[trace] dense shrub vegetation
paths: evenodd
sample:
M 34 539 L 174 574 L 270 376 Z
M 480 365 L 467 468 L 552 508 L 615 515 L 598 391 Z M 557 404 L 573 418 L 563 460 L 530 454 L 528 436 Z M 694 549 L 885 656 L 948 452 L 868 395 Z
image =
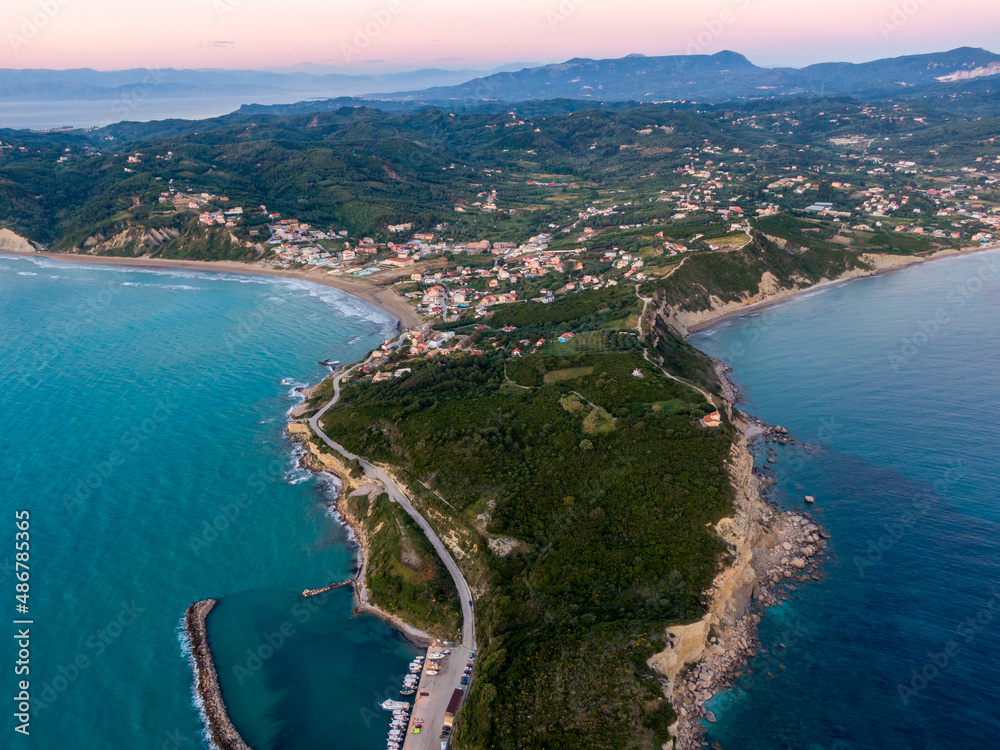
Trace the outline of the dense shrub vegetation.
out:
M 713 577 L 721 546 L 706 527 L 730 511 L 730 489 L 725 468 L 731 437 L 728 431 L 708 432 L 696 420 L 712 409 L 693 389 L 665 378 L 634 351 L 508 360 L 508 381 L 502 354 L 416 362 L 410 375 L 387 383 L 358 382 L 347 387 L 344 400 L 325 417 L 324 427 L 351 451 L 401 467 L 413 476 L 429 480 L 471 529 L 486 518 L 485 534 L 518 540 L 518 550 L 506 557 L 484 554 L 491 591 L 479 600 L 477 623 L 485 657 L 465 718 L 460 740 L 467 747 L 621 748 L 657 746 L 669 715 L 661 688 L 644 664 L 666 622 L 695 618 L 702 610 L 701 594 Z

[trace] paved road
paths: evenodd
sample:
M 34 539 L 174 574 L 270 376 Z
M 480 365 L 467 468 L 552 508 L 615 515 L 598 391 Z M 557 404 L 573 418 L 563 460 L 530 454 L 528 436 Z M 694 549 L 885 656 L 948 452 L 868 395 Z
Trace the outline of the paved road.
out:
M 309 420 L 310 427 L 327 445 L 349 460 L 357 459 L 368 477 L 378 479 L 384 486 L 391 499 L 397 502 L 414 520 L 424 532 L 452 577 L 458 590 L 463 618 L 462 639 L 453 652 L 441 673 L 435 677 L 422 676 L 420 690 L 432 694 L 419 700 L 412 718 L 424 719 L 424 730 L 418 735 L 408 734 L 406 750 L 438 750 L 440 743 L 439 735 L 448 703 L 454 691 L 459 687 L 464 665 L 469 653 L 476 650 L 474 620 L 473 597 L 464 576 L 447 548 L 427 521 L 414 507 L 404 491 L 384 472 L 364 459 L 349 452 L 323 432 L 319 422 L 323 415 L 339 401 L 342 378 L 355 368 L 336 374 L 333 381 L 334 392 L 331 401 Z

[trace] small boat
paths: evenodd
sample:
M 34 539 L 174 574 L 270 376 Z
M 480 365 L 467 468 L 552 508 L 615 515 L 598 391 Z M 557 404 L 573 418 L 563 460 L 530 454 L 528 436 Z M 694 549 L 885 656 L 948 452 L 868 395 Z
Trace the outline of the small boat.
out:
M 440 660 L 444 658 L 445 654 L 438 652 L 428 654 L 427 659 L 432 660 Z
M 412 695 L 415 693 L 415 689 L 409 688 L 405 688 L 399 691 L 400 695 L 407 696 Z
M 383 709 L 387 711 L 395 711 L 409 708 L 410 704 L 407 702 L 395 701 L 388 699 L 381 704 L 380 704 Z

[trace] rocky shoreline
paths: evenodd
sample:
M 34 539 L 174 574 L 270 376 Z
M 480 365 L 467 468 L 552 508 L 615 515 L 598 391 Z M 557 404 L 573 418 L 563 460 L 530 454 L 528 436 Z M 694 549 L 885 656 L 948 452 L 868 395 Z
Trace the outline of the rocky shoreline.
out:
M 200 710 L 210 743 L 219 750 L 251 750 L 239 734 L 229 717 L 223 700 L 213 657 L 209 647 L 205 622 L 208 615 L 218 602 L 213 599 L 206 599 L 193 604 L 185 611 L 184 622 L 191 650 L 191 662 L 195 680 L 194 689 L 200 704 Z
M 355 597 L 354 614 L 365 613 L 372 614 L 395 627 L 416 646 L 423 648 L 434 642 L 434 637 L 399 617 L 380 608 L 370 602 L 370 595 L 366 583 L 366 575 L 369 556 L 369 545 L 364 524 L 361 518 L 354 515 L 343 500 L 349 494 L 367 495 L 371 498 L 385 491 L 379 482 L 366 478 L 362 481 L 352 478 L 346 465 L 336 456 L 322 452 L 311 438 L 312 432 L 305 423 L 292 421 L 288 426 L 287 432 L 292 439 L 306 447 L 299 463 L 300 468 L 318 474 L 324 474 L 335 478 L 339 484 L 339 491 L 330 500 L 328 508 L 334 517 L 348 529 L 357 560 L 357 570 L 351 581 Z
M 759 579 L 749 611 L 736 624 L 719 635 L 710 637 L 703 658 L 690 668 L 683 671 L 674 682 L 671 700 L 679 719 L 675 727 L 676 747 L 680 750 L 691 750 L 705 746 L 703 719 L 711 723 L 717 719 L 704 706 L 717 692 L 731 688 L 734 681 L 748 671 L 749 660 L 756 656 L 761 644 L 756 631 L 764 610 L 786 598 L 781 586 L 819 579 L 818 566 L 826 545 L 825 532 L 805 514 L 788 513 L 782 514 L 775 538 L 775 546 L 763 555 Z
M 728 416 L 739 431 L 732 450 L 730 474 L 735 492 L 733 517 L 720 520 L 714 530 L 729 548 L 730 560 L 706 593 L 710 599 L 708 613 L 698 622 L 667 628 L 668 646 L 662 653 L 654 655 L 648 663 L 666 678 L 668 697 L 679 719 L 670 729 L 675 750 L 695 750 L 707 746 L 703 721 L 714 722 L 716 717 L 704 706 L 716 693 L 727 689 L 748 670 L 748 663 L 760 649 L 757 628 L 765 609 L 787 598 L 784 589 L 806 581 L 821 579 L 818 570 L 829 537 L 807 512 L 780 511 L 765 500 L 776 479 L 767 473 L 777 461 L 777 446 L 799 444 L 784 428 L 764 424 L 735 408 L 743 398 L 728 376 L 730 369 L 718 361 L 714 362 Z M 754 467 L 754 452 L 760 453 L 766 459 L 762 468 Z

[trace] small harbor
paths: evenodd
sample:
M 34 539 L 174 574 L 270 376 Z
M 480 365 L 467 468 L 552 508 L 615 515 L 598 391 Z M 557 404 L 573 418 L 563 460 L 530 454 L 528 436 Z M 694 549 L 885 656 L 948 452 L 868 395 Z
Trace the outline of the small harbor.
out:
M 462 649 L 448 642 L 435 641 L 428 647 L 426 655 L 415 657 L 408 668 L 409 673 L 404 679 L 399 691 L 402 701 L 387 700 L 382 705 L 383 709 L 394 712 L 386 746 L 387 750 L 436 750 L 449 747 L 455 718 L 472 678 L 475 657 L 472 653 L 466 659 L 459 653 Z M 412 695 L 413 705 L 407 702 Z

